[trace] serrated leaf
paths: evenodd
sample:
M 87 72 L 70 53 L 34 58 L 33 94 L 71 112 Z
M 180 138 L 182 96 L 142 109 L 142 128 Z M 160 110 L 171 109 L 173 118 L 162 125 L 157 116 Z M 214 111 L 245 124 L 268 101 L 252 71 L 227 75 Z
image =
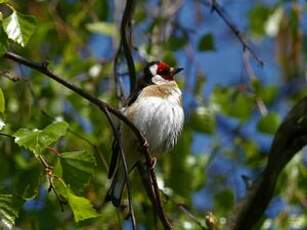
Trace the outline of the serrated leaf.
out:
M 117 34 L 117 32 L 116 27 L 114 23 L 100 22 L 96 22 L 92 23 L 86 24 L 86 28 L 91 32 L 95 33 L 99 33 L 108 36 L 116 36 Z
M 65 182 L 71 186 L 72 190 L 78 193 L 82 192 L 85 186 L 94 172 L 94 168 L 96 164 L 95 159 L 92 154 L 89 153 L 85 151 L 76 151 L 74 152 L 66 152 L 61 154 L 60 160 L 62 168 L 62 174 Z
M 79 196 L 74 194 L 74 193 L 71 189 L 59 176 L 54 179 L 54 183 L 56 191 L 67 201 L 73 213 L 75 222 L 85 221 L 84 220 L 98 217 L 100 214 L 96 212 L 96 211 L 93 207 L 90 201 L 84 197 Z
M 19 214 L 19 211 L 22 206 L 24 202 L 23 199 L 11 194 L 0 194 L 0 226 L 1 230 L 3 226 L 4 229 L 12 229 L 15 223 L 15 221 Z
M 83 197 L 78 196 L 74 194 L 70 191 L 68 189 L 67 196 L 67 200 L 72 211 L 74 216 L 74 220 L 77 222 L 83 221 L 84 220 L 98 217 L 99 215 L 93 207 L 89 200 Z
M 281 122 L 281 118 L 280 118 L 279 114 L 272 112 L 273 113 L 268 113 L 268 114 L 260 118 L 259 123 L 258 121 L 257 127 L 259 131 L 268 134 L 274 134 L 278 128 Z
M 3 19 L 3 26 L 5 31 L 8 36 L 8 38 L 14 41 L 24 47 L 28 42 L 35 29 L 36 25 L 36 21 L 34 17 L 32 16 L 22 14 L 16 11 L 13 11 L 13 13 L 7 17 Z
M 2 90 L 0 87 L 0 113 L 4 113 L 5 111 L 5 98 Z
M 2 56 L 7 50 L 8 42 L 8 38 L 4 30 L 3 31 L 2 23 L 0 23 L 0 56 Z
M 215 49 L 214 40 L 214 39 L 211 33 L 207 34 L 206 34 L 201 37 L 198 44 L 198 50 L 201 51 L 208 51 L 213 50 Z
M 67 123 L 62 121 L 63 122 L 55 122 L 46 127 L 45 129 L 41 130 L 36 129 L 34 130 L 24 129 L 24 128 L 17 131 L 13 136 L 15 137 L 15 141 L 18 145 L 30 150 L 31 151 L 36 155 L 37 155 L 41 154 L 43 150 L 51 144 L 57 141 L 61 136 L 65 135 L 66 131 L 67 131 L 68 125 Z

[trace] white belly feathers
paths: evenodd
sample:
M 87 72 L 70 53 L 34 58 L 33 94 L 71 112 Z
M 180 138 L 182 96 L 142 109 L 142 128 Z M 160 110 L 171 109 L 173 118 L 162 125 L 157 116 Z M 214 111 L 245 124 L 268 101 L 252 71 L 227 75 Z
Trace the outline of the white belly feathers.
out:
M 181 93 L 178 88 L 175 93 L 166 97 L 146 96 L 148 97 L 139 97 L 135 103 L 131 106 L 130 111 L 125 111 L 127 115 L 131 120 L 144 135 L 149 143 L 149 149 L 151 153 L 155 155 L 160 154 L 169 150 L 176 144 L 177 138 L 181 132 L 184 120 L 184 113 L 180 103 L 181 103 Z

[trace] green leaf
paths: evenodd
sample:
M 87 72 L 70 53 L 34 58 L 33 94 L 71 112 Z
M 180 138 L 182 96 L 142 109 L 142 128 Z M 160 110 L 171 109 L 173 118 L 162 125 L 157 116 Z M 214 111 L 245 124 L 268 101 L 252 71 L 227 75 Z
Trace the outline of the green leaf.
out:
M 259 37 L 263 36 L 265 33 L 265 26 L 268 19 L 272 11 L 270 8 L 264 5 L 260 4 L 259 4 L 252 8 L 251 7 L 251 11 L 249 13 L 249 20 L 250 28 L 251 32 L 254 36 Z
M 94 171 L 94 167 L 96 164 L 95 159 L 92 154 L 89 153 L 85 151 L 76 151 L 74 152 L 66 152 L 61 154 L 60 160 L 62 167 L 62 171 L 63 177 L 65 182 L 70 185 L 73 190 L 74 191 L 78 193 L 78 192 L 82 192 L 84 187 L 88 182 L 91 176 L 93 175 Z
M 87 219 L 95 218 L 99 216 L 100 216 L 93 207 L 90 201 L 84 197 L 79 196 L 74 194 L 70 187 L 67 185 L 65 183 L 59 176 L 54 179 L 54 183 L 56 191 L 64 198 L 65 198 L 69 205 L 73 213 L 75 222 L 78 222 L 83 221 Z
M 114 23 L 100 22 L 96 22 L 92 23 L 86 24 L 86 28 L 91 32 L 95 33 L 99 33 L 108 36 L 117 36 L 118 33 L 116 27 Z
M 179 50 L 179 49 L 184 47 L 186 45 L 187 41 L 187 37 L 183 36 L 181 37 L 170 37 L 170 38 L 167 43 L 167 47 L 169 50 L 174 51 Z
M 16 218 L 19 216 L 19 211 L 21 208 L 24 202 L 23 199 L 11 194 L 0 194 L 0 229 L 3 225 L 4 229 L 12 229 L 15 223 Z
M 200 39 L 198 45 L 198 50 L 201 51 L 208 51 L 215 50 L 214 39 L 212 34 L 210 33 L 203 35 Z
M 271 104 L 275 99 L 278 93 L 278 87 L 275 85 L 264 85 L 258 80 L 253 80 L 252 83 L 253 88 L 255 91 L 255 95 L 263 100 L 265 104 Z
M 235 201 L 233 192 L 231 190 L 227 189 L 224 190 L 215 194 L 214 197 L 214 206 L 218 213 L 222 216 L 226 215 L 234 206 L 234 201 Z
M 281 118 L 280 118 L 279 114 L 272 112 L 273 113 L 268 113 L 268 114 L 260 118 L 259 123 L 258 121 L 257 127 L 259 131 L 268 134 L 274 134 L 277 130 L 281 122 Z
M 74 216 L 74 220 L 77 222 L 79 222 L 87 219 L 94 218 L 98 217 L 99 215 L 93 207 L 89 200 L 83 197 L 78 196 L 74 194 L 68 189 L 67 194 L 67 200 L 72 211 Z
M 67 131 L 68 125 L 66 122 L 54 122 L 42 130 L 35 129 L 33 130 L 25 129 L 21 129 L 16 132 L 13 136 L 15 137 L 15 141 L 18 145 L 30 150 L 31 151 L 36 155 L 37 155 L 41 154 L 43 150 L 51 144 L 57 141 L 61 136 L 65 135 L 66 131 Z
M 0 89 L 0 113 L 4 113 L 5 111 L 5 100 L 3 92 L 1 88 Z
M 7 17 L 3 19 L 3 23 L 4 29 L 8 36 L 8 38 L 14 41 L 24 47 L 28 42 L 35 29 L 36 25 L 36 21 L 34 17 L 32 16 L 22 14 L 15 11 L 13 11 L 13 13 Z
M 250 118 L 254 105 L 254 100 L 252 96 L 237 90 L 226 88 L 216 87 L 213 92 L 210 99 L 213 106 L 217 108 L 218 110 L 227 115 L 240 119 L 241 121 L 245 121 Z
M 209 134 L 214 132 L 216 127 L 215 116 L 213 112 L 208 109 L 204 107 L 199 107 L 196 111 L 192 112 L 191 115 L 190 119 L 191 123 L 190 125 L 192 128 L 193 129 L 198 132 L 209 133 Z
M 0 23 L 0 56 L 4 54 L 7 50 L 8 42 L 8 38 L 4 30 L 3 29 L 2 25 L 1 24 L 3 23 Z
M 8 1 L 6 0 L 0 0 L 0 4 L 5 3 Z

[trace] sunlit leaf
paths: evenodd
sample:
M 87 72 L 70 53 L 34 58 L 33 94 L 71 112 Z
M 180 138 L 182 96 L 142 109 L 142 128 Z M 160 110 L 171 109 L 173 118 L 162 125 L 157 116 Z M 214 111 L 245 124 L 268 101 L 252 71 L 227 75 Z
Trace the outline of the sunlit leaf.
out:
M 114 23 L 100 22 L 96 22 L 92 23 L 86 24 L 86 28 L 91 32 L 98 33 L 108 36 L 115 36 L 117 33 L 117 29 Z
M 258 121 L 257 127 L 259 131 L 268 134 L 274 134 L 278 128 L 281 122 L 281 118 L 280 118 L 279 114 L 272 112 L 260 118 L 259 123 Z
M 265 5 L 259 4 L 250 9 L 249 15 L 249 19 L 250 29 L 253 35 L 259 37 L 264 35 L 265 33 L 265 26 L 268 19 L 271 13 L 271 9 L 267 6 Z
M 201 37 L 198 44 L 198 50 L 201 51 L 211 51 L 215 49 L 214 40 L 213 36 L 210 32 L 209 34 L 206 34 Z
M 31 151 L 36 155 L 37 155 L 41 154 L 43 150 L 51 144 L 57 141 L 61 136 L 65 135 L 66 131 L 67 131 L 68 125 L 66 122 L 54 122 L 42 130 L 34 129 L 35 130 L 24 129 L 24 128 L 19 130 L 14 134 L 15 140 L 15 141 L 18 145 L 30 150 Z
M 24 47 L 28 42 L 35 29 L 36 25 L 36 21 L 34 17 L 32 16 L 22 14 L 16 11 L 13 11 L 13 13 L 7 17 L 3 19 L 3 23 L 4 29 L 8 36 L 8 38 L 14 41 Z
M 13 229 L 14 224 L 16 219 L 19 215 L 19 211 L 21 208 L 24 202 L 22 199 L 14 195 L 10 194 L 0 194 L 0 228 L 7 229 Z
M 282 7 L 277 7 L 274 11 L 269 17 L 265 25 L 265 30 L 267 35 L 274 37 L 278 34 L 280 28 L 280 24 L 282 20 L 284 11 Z
M 74 216 L 74 220 L 77 222 L 92 218 L 95 218 L 99 216 L 99 215 L 93 207 L 89 200 L 83 197 L 78 196 L 69 191 L 67 193 L 67 198 L 69 205 L 70 206 Z
M 3 92 L 1 88 L 0 89 L 0 113 L 4 113 L 5 111 L 5 100 Z
M 95 218 L 99 216 L 100 216 L 93 207 L 93 206 L 89 200 L 84 197 L 76 195 L 71 189 L 69 185 L 65 185 L 67 184 L 59 177 L 57 177 L 54 181 L 55 188 L 59 195 L 67 201 L 73 213 L 74 218 L 75 222 L 78 222 L 83 221 L 87 219 Z
M 63 172 L 62 170 L 63 177 L 66 183 L 70 185 L 73 190 L 79 192 L 83 191 L 84 186 L 87 184 L 91 176 L 93 175 L 94 171 L 95 164 L 95 159 L 92 154 L 89 153 L 85 151 L 76 151 L 74 152 L 66 152 L 61 154 L 60 160 L 62 167 Z

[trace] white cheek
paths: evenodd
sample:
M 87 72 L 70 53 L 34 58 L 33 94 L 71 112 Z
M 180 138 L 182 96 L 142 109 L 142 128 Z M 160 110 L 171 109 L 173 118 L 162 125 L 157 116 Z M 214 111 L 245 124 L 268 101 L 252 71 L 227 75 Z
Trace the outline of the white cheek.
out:
M 152 77 L 152 82 L 155 84 L 159 84 L 169 82 L 166 80 L 161 76 L 157 74 Z
M 157 74 L 158 66 L 156 65 L 152 65 L 149 69 L 153 77 L 154 76 Z

